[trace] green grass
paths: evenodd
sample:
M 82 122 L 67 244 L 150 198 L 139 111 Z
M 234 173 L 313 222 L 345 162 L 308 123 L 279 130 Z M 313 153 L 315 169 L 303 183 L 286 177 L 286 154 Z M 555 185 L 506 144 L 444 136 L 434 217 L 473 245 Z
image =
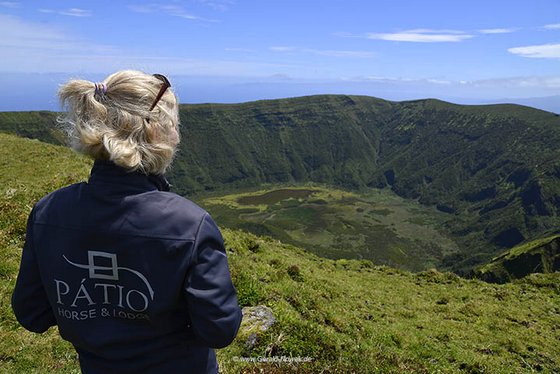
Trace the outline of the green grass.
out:
M 87 178 L 91 161 L 77 155 L 65 147 L 50 145 L 34 140 L 23 139 L 10 135 L 0 134 L 0 290 L 0 373 L 42 373 L 46 372 L 67 373 L 79 373 L 76 355 L 71 345 L 60 338 L 55 327 L 41 336 L 28 332 L 19 326 L 12 313 L 10 300 L 18 270 L 25 233 L 27 217 L 34 203 L 49 192 L 61 187 Z
M 238 203 L 244 205 L 258 205 L 262 204 L 271 205 L 283 201 L 290 199 L 306 198 L 313 194 L 316 190 L 298 189 L 289 189 L 280 189 L 274 190 L 258 195 L 259 194 L 240 197 L 237 201 Z
M 559 238 L 560 238 L 560 235 L 553 235 L 553 236 L 542 238 L 520 245 L 515 247 L 508 251 L 505 257 L 506 259 L 510 259 L 537 248 L 546 245 Z
M 524 243 L 508 250 L 492 259 L 491 261 L 475 270 L 474 275 L 482 279 L 501 283 L 525 276 L 530 272 L 534 272 L 549 273 L 560 270 L 560 255 L 558 249 L 560 242 L 560 235 L 553 235 Z
M 257 357 L 271 352 L 275 355 L 309 356 L 314 359 L 308 370 L 312 372 L 430 372 L 468 372 L 509 373 L 539 371 L 552 372 L 560 366 L 560 331 L 556 328 L 560 322 L 560 274 L 532 275 L 523 281 L 505 285 L 488 284 L 477 280 L 466 280 L 449 273 L 430 271 L 415 274 L 386 267 L 375 266 L 366 261 L 322 259 L 272 239 L 262 238 L 232 230 L 224 230 L 233 276 L 240 293 L 245 296 L 245 279 L 240 285 L 236 279 L 246 277 L 246 269 L 251 269 L 250 276 L 259 288 L 251 287 L 252 305 L 265 304 L 272 308 L 279 321 L 252 352 L 243 352 L 243 334 L 233 345 L 220 352 L 221 362 L 227 367 L 230 357 L 246 355 Z M 299 279 L 295 280 L 288 274 L 291 267 L 299 268 Z M 235 365 L 229 368 L 233 374 L 245 366 Z
M 233 279 L 243 306 L 268 305 L 278 321 L 268 331 L 260 335 L 254 348 L 248 349 L 245 343 L 248 332 L 242 330 L 232 345 L 216 353 L 223 373 L 404 373 L 508 373 L 555 372 L 560 366 L 560 274 L 534 274 L 522 280 L 503 285 L 488 284 L 478 280 L 466 280 L 449 273 L 427 271 L 416 274 L 384 266 L 377 266 L 366 260 L 332 260 L 318 257 L 303 250 L 268 237 L 260 237 L 239 231 L 223 229 Z M 17 324 L 11 311 L 9 298 L 15 282 L 27 215 L 34 202 L 44 194 L 63 185 L 85 179 L 91 163 L 66 149 L 0 134 L 1 160 L 11 160 L 2 164 L 0 199 L 1 254 L 0 261 L 0 373 L 79 373 L 77 358 L 70 344 L 61 340 L 54 328 L 40 335 L 27 332 Z M 282 357 L 310 357 L 310 363 L 243 363 L 238 357 Z
M 210 197 L 199 195 L 195 199 L 212 214 L 218 223 L 226 227 L 241 229 L 262 235 L 268 235 L 289 243 L 300 246 L 318 255 L 335 259 L 342 258 L 369 259 L 378 264 L 384 264 L 415 271 L 438 267 L 442 258 L 459 250 L 459 245 L 441 228 L 449 219 L 449 215 L 397 196 L 389 190 L 371 189 L 360 193 L 344 191 L 316 185 L 271 187 L 254 191 L 242 192 L 221 196 L 214 194 Z

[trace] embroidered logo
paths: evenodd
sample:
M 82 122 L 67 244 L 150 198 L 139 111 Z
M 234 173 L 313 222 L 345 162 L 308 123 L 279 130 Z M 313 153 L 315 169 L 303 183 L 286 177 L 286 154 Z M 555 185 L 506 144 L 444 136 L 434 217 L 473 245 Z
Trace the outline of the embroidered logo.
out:
M 149 307 L 150 302 L 154 300 L 155 293 L 150 283 L 144 274 L 136 270 L 118 265 L 117 254 L 99 251 L 88 251 L 88 264 L 81 264 L 70 260 L 64 255 L 62 256 L 66 262 L 74 267 L 87 270 L 88 279 L 84 278 L 77 284 L 59 279 L 54 280 L 55 284 L 59 316 L 70 319 L 79 320 L 101 317 L 116 317 L 130 319 L 149 319 L 148 315 L 144 313 Z M 124 281 L 124 275 L 127 271 L 134 276 Z

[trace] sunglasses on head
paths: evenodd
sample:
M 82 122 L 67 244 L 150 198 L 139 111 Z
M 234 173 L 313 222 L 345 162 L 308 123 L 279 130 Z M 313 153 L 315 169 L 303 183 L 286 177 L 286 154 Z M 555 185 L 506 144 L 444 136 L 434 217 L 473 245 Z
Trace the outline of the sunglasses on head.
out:
M 169 81 L 164 75 L 158 74 L 153 74 L 153 76 L 161 81 L 162 81 L 162 85 L 154 101 L 149 110 L 150 111 L 152 111 L 160 100 L 163 95 L 166 91 L 171 85 Z

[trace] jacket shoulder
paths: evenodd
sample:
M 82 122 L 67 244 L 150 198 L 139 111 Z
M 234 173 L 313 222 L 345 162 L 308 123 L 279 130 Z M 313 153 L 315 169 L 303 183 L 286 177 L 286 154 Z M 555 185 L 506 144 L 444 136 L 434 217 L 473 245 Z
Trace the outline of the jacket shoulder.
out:
M 65 203 L 72 204 L 79 195 L 79 191 L 85 183 L 81 182 L 64 187 L 56 190 L 46 195 L 37 202 L 34 207 L 34 211 L 36 220 L 40 220 L 45 217 L 48 211 L 51 206 L 63 201 Z
M 139 227 L 151 228 L 150 230 L 153 234 L 192 240 L 196 237 L 196 234 L 201 223 L 208 214 L 205 210 L 190 200 L 171 192 L 158 191 L 154 191 L 137 198 L 138 202 L 132 210 L 141 210 L 142 214 L 137 223 Z
M 164 210 L 174 214 L 179 218 L 181 217 L 194 219 L 198 221 L 202 219 L 208 212 L 192 201 L 173 192 L 159 191 L 153 191 L 147 195 L 146 203 L 150 205 L 154 205 Z

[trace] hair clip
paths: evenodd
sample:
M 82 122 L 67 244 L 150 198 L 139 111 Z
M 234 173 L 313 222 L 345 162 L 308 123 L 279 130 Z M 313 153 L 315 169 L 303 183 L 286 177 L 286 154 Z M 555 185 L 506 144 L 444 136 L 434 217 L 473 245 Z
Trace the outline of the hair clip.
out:
M 162 82 L 162 85 L 153 103 L 150 107 L 149 111 L 152 111 L 161 98 L 165 92 L 171 85 L 169 81 L 164 75 L 158 74 L 153 74 L 154 77 L 158 79 Z

